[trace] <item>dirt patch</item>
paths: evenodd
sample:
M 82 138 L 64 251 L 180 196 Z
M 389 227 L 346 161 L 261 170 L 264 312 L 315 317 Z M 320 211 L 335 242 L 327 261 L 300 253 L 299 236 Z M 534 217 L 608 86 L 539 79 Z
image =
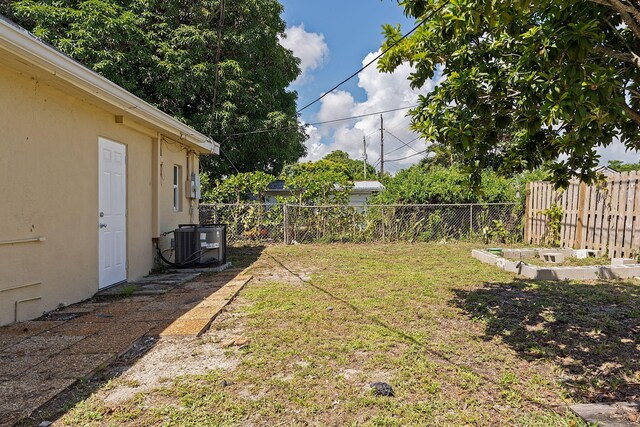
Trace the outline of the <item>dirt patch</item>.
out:
M 238 366 L 240 360 L 220 345 L 231 338 L 241 336 L 244 329 L 244 320 L 236 315 L 231 315 L 227 312 L 222 312 L 215 322 L 215 326 L 200 337 L 164 337 L 158 340 L 149 352 L 129 366 L 114 367 L 123 373 L 113 380 L 108 388 L 98 393 L 99 398 L 102 398 L 107 406 L 115 407 L 132 398 L 139 393 L 144 393 L 161 386 L 169 380 L 186 375 L 199 375 L 213 369 L 226 371 L 233 370 Z

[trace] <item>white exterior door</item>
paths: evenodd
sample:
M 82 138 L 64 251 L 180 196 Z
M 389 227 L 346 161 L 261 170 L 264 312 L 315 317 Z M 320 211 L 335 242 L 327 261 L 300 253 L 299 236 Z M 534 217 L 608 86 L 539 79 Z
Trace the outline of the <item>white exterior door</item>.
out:
M 126 262 L 127 258 L 126 249 L 126 149 L 124 145 L 101 138 L 99 138 L 99 209 L 98 218 L 99 240 L 99 289 L 103 288 L 126 280 Z

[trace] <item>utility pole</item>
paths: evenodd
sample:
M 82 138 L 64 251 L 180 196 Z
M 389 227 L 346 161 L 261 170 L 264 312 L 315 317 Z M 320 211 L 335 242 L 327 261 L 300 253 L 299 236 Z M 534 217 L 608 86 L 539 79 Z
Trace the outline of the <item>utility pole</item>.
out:
M 380 117 L 381 129 L 380 127 L 381 137 L 380 158 L 381 165 L 380 166 L 380 172 L 381 178 L 384 174 L 384 130 L 383 117 L 381 113 Z
M 364 154 L 363 156 L 364 160 L 363 165 L 364 174 L 364 178 L 366 181 L 367 169 L 367 153 L 366 148 L 367 150 L 366 138 L 364 135 L 363 137 Z

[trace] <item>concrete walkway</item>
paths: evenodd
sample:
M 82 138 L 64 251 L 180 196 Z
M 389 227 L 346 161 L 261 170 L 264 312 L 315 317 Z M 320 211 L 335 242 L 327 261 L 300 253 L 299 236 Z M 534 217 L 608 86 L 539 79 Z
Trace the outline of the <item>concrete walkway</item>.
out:
M 52 312 L 36 320 L 0 328 L 0 426 L 12 425 L 35 410 L 78 381 L 106 366 L 129 349 L 137 342 L 153 336 L 189 335 L 193 336 L 202 333 L 217 315 L 252 277 L 241 274 L 241 270 L 227 270 L 216 274 L 192 274 L 186 279 L 182 274 L 172 275 L 173 284 L 166 275 L 155 276 L 163 289 L 162 293 L 137 295 L 131 288 L 125 288 L 121 293 L 102 296 Z M 144 281 L 153 287 L 154 280 L 149 278 Z

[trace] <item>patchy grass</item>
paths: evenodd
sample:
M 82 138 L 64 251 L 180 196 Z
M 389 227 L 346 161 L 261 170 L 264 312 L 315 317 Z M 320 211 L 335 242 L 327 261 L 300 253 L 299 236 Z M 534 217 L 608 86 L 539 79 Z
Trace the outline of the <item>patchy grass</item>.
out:
M 623 399 L 638 393 L 639 371 L 637 355 L 640 333 L 640 287 L 630 283 L 537 283 L 514 280 L 514 276 L 470 258 L 470 244 L 392 244 L 388 245 L 314 245 L 264 248 L 251 268 L 255 278 L 241 293 L 242 304 L 233 303 L 230 308 L 245 321 L 244 335 L 252 339 L 250 345 L 228 350 L 228 355 L 242 360 L 234 371 L 211 369 L 207 374 L 178 377 L 115 407 L 108 407 L 98 394 L 78 404 L 61 419 L 61 425 L 353 425 L 386 426 L 422 425 L 437 426 L 585 426 L 563 408 L 568 402 Z M 376 397 L 370 391 L 369 384 L 378 380 L 392 384 L 396 397 Z

